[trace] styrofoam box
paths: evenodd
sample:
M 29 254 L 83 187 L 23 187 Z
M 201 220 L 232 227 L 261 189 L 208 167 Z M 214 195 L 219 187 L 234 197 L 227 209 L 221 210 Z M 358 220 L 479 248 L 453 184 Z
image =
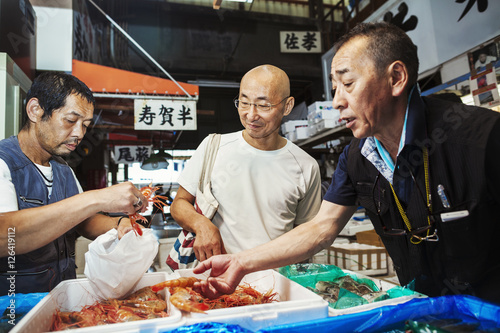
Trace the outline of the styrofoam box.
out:
M 317 132 L 320 132 L 328 129 L 335 128 L 341 126 L 344 122 L 338 118 L 336 119 L 323 119 L 318 122 L 317 122 L 316 126 L 317 128 Z
M 314 113 L 319 110 L 328 109 L 333 109 L 333 106 L 332 101 L 318 101 L 308 106 L 308 114 Z
M 324 120 L 328 120 L 335 121 L 335 123 L 340 123 L 340 111 L 336 109 L 331 108 L 329 109 L 322 109 L 308 114 L 307 118 L 308 120 L 308 124 L 316 124 Z
M 295 130 L 296 127 L 306 126 L 308 125 L 308 121 L 306 120 L 290 120 L 283 123 L 281 128 L 283 133 L 285 134 L 294 130 Z
M 80 311 L 84 306 L 93 304 L 99 300 L 95 294 L 88 279 L 75 279 L 63 281 L 59 284 L 30 311 L 10 332 L 15 333 L 22 332 L 31 333 L 46 332 L 50 330 L 53 316 L 57 309 L 61 311 Z M 146 332 L 153 333 L 175 328 L 183 325 L 184 321 L 179 310 L 171 305 L 167 301 L 169 317 L 97 326 L 72 330 L 72 332 L 130 332 Z M 155 272 L 157 273 L 146 273 L 137 284 L 133 291 L 165 281 L 167 278 L 168 274 Z M 168 292 L 164 290 L 160 292 L 168 300 Z
M 159 243 L 158 258 L 158 263 L 161 268 L 164 268 L 169 267 L 166 263 L 166 261 L 169 255 L 170 251 L 174 245 L 177 239 L 178 238 L 172 237 L 168 238 L 163 238 L 159 239 Z
M 356 313 L 361 312 L 388 305 L 392 305 L 401 304 L 415 298 L 423 298 L 428 297 L 424 295 L 419 293 L 415 293 L 414 295 L 406 296 L 399 297 L 385 300 L 362 305 L 344 309 L 334 309 L 329 306 L 329 316 L 335 316 L 352 313 Z M 397 286 L 397 284 L 367 276 L 363 274 L 343 269 L 344 272 L 357 276 L 359 278 L 369 279 L 373 281 L 380 291 L 386 291 Z
M 287 133 L 286 132 L 285 137 L 290 141 L 295 142 L 297 139 L 297 134 L 295 130 L 292 131 Z
M 343 229 L 339 234 L 341 236 L 354 236 L 359 232 L 364 231 L 371 230 L 374 228 L 372 223 L 370 219 L 366 217 L 366 219 L 360 221 L 352 219 L 351 218 Z
M 320 319 L 328 317 L 328 303 L 319 296 L 296 283 L 290 280 L 273 270 L 266 270 L 248 274 L 243 278 L 242 283 L 248 283 L 258 291 L 264 293 L 270 290 L 277 293 L 277 302 L 239 307 L 209 310 L 206 314 L 198 313 L 183 313 L 183 318 L 186 319 L 186 325 L 202 322 L 218 322 L 239 325 L 244 328 L 255 331 L 267 327 L 277 325 L 294 323 L 309 320 Z M 175 278 L 182 276 L 194 276 L 204 280 L 207 275 L 194 275 L 190 269 L 187 270 L 178 270 L 170 277 Z
M 307 126 L 303 126 L 301 127 L 297 127 L 295 128 L 296 134 L 296 139 L 299 140 L 307 139 L 309 136 L 308 128 Z

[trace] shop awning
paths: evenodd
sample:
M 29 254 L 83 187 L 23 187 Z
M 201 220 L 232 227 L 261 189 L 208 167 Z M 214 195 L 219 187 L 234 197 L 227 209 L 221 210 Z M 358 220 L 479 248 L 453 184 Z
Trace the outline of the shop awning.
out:
M 189 97 L 175 82 L 167 79 L 146 75 L 110 67 L 85 62 L 77 60 L 72 60 L 72 74 L 78 78 L 83 82 L 95 93 L 124 94 L 132 94 L 170 96 L 178 96 Z M 199 93 L 199 87 L 192 84 L 177 82 L 192 98 L 197 98 Z

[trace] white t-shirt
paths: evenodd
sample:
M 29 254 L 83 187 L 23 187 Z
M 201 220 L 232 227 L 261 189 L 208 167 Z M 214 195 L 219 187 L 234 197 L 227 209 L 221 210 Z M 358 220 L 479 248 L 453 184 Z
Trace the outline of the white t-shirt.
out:
M 14 184 L 13 185 L 10 170 L 4 160 L 0 158 L 0 191 L 2 194 L 2 200 L 0 200 L 0 213 L 4 212 L 17 211 L 18 209 L 17 196 Z M 44 175 L 46 179 L 52 180 L 52 167 L 35 164 Z M 80 184 L 72 170 L 79 192 L 82 193 L 83 191 Z M 48 186 L 49 195 L 51 194 L 52 188 Z
M 321 179 L 317 161 L 290 141 L 283 148 L 273 151 L 258 150 L 247 143 L 240 132 L 222 135 L 211 178 L 213 194 L 219 203 L 219 208 L 212 222 L 219 228 L 227 253 L 235 253 L 265 243 L 292 229 L 294 225 L 303 223 L 313 218 L 317 213 L 321 204 Z M 205 138 L 187 164 L 178 180 L 179 184 L 191 194 L 196 195 L 207 139 Z

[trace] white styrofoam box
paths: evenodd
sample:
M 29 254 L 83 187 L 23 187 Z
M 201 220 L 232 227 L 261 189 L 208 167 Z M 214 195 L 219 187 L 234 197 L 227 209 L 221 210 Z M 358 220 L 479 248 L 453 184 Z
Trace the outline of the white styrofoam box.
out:
M 240 325 L 242 327 L 254 331 L 267 327 L 277 325 L 294 323 L 309 320 L 320 319 L 328 317 L 328 303 L 318 295 L 283 276 L 274 270 L 266 270 L 248 274 L 242 279 L 242 283 L 247 283 L 260 292 L 264 293 L 272 289 L 273 292 L 277 292 L 277 298 L 278 302 L 223 309 L 208 310 L 206 314 L 198 313 L 182 313 L 187 325 L 202 322 L 217 322 Z M 175 278 L 182 276 L 195 276 L 201 279 L 205 279 L 207 275 L 194 275 L 191 269 L 179 270 L 169 276 Z
M 315 124 L 310 124 L 310 126 L 309 124 L 307 128 L 308 130 L 308 136 L 310 137 L 314 136 L 317 132 L 317 128 Z
M 306 126 L 302 126 L 304 127 L 297 127 L 295 128 L 296 134 L 296 139 L 299 140 L 307 139 L 309 136 L 308 127 Z
M 334 120 L 338 120 L 340 117 L 340 112 L 338 109 L 334 109 L 333 107 L 330 109 L 325 109 L 327 108 L 321 109 L 316 111 L 316 119 L 321 120 L 330 119 Z
M 77 267 L 76 270 L 77 276 L 79 275 L 84 276 L 85 260 L 85 254 L 88 250 L 88 246 L 93 241 L 81 236 L 76 239 L 75 246 L 75 263 Z
M 324 120 L 328 120 L 335 121 L 334 124 L 340 123 L 340 111 L 336 109 L 330 108 L 332 109 L 322 109 L 308 114 L 308 121 L 309 125 L 312 124 L 316 124 Z
M 323 250 L 315 254 L 312 258 L 312 262 L 318 264 L 328 264 L 328 250 L 326 249 Z
M 348 221 L 348 222 L 344 228 L 339 234 L 341 236 L 354 236 L 359 232 L 364 231 L 371 230 L 373 229 L 373 225 L 370 219 L 368 218 L 361 220 L 356 220 L 352 218 Z
M 344 309 L 334 309 L 329 306 L 329 316 L 335 316 L 352 313 L 356 313 L 366 311 L 388 305 L 394 305 L 404 303 L 415 298 L 428 297 L 418 293 L 414 293 L 414 295 L 404 296 L 366 304 Z M 395 287 L 399 285 L 384 280 L 371 277 L 357 272 L 346 270 L 344 269 L 343 271 L 359 278 L 369 279 L 373 281 L 380 291 L 386 291 Z
M 332 101 L 318 101 L 308 106 L 308 114 L 314 113 L 319 110 L 329 109 L 333 109 L 333 105 Z
M 325 130 L 338 127 L 342 125 L 345 121 L 341 121 L 338 117 L 338 119 L 323 119 L 316 123 L 317 128 L 317 132 L 321 132 Z
M 166 262 L 169 254 L 177 239 L 176 237 L 171 237 L 169 238 L 163 238 L 159 239 L 158 261 L 159 266 L 162 268 L 170 267 L 166 264 Z
M 99 300 L 95 294 L 88 279 L 75 279 L 71 280 L 65 280 L 58 285 L 31 310 L 24 317 L 10 332 L 15 333 L 23 332 L 30 333 L 47 332 L 50 328 L 53 316 L 57 309 L 61 311 L 80 311 L 84 306 L 93 304 Z M 97 326 L 72 330 L 72 332 L 84 333 L 85 332 L 149 332 L 153 333 L 171 328 L 182 326 L 183 322 L 180 311 L 174 307 L 167 301 L 169 317 Z M 137 284 L 133 291 L 165 281 L 168 275 L 165 273 L 146 273 Z M 166 289 L 159 292 L 168 300 L 168 293 Z
M 297 139 L 297 134 L 295 130 L 292 131 L 285 134 L 286 139 L 288 139 L 290 141 L 295 142 Z
M 282 132 L 285 134 L 292 131 L 297 127 L 307 126 L 308 125 L 308 121 L 306 120 L 290 120 L 286 122 L 284 122 L 281 126 Z
M 333 244 L 329 249 L 329 259 L 328 263 L 332 264 L 344 269 L 361 272 L 367 275 L 379 275 L 388 273 L 388 255 L 384 247 L 379 247 L 366 244 L 350 243 L 348 244 Z

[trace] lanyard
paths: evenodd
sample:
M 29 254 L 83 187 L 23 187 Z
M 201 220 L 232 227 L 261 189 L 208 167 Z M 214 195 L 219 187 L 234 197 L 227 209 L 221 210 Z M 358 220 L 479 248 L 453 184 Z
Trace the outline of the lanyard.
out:
M 429 178 L 429 170 L 428 151 L 426 147 L 423 147 L 424 167 L 425 178 L 426 196 L 426 203 L 430 213 L 432 213 L 432 205 L 430 200 L 429 187 L 430 189 Z M 391 183 L 389 183 L 397 206 L 400 214 L 410 234 L 412 230 L 410 222 L 399 200 Z M 423 239 L 423 238 L 413 235 L 412 235 L 410 239 L 411 243 L 415 244 L 419 244 Z M 427 215 L 428 225 L 431 225 L 430 216 L 431 215 Z M 429 228 L 427 231 L 427 237 L 429 237 Z M 415 186 L 418 186 L 415 181 Z

